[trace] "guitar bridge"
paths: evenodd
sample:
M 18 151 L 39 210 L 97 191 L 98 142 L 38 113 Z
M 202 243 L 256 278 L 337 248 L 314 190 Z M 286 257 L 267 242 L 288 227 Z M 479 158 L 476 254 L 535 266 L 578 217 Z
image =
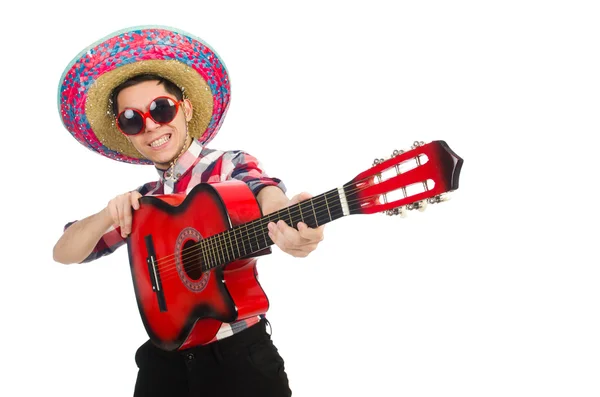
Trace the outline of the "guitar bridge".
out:
M 167 311 L 165 298 L 163 293 L 161 280 L 157 260 L 151 234 L 144 237 L 148 254 L 147 260 L 148 268 L 153 290 L 156 295 L 160 311 L 165 312 Z

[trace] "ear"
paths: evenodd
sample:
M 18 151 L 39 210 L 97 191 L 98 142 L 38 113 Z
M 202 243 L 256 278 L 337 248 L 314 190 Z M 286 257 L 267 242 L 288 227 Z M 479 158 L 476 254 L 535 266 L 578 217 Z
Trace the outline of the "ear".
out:
M 186 121 L 188 122 L 192 119 L 193 111 L 193 107 L 191 101 L 188 99 L 184 99 L 183 103 L 184 105 L 184 109 Z

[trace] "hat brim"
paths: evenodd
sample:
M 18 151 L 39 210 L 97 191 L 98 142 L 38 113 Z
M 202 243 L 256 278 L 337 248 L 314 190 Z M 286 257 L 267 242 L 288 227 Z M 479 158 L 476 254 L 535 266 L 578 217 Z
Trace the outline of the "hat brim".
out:
M 82 51 L 69 65 L 62 76 L 59 87 L 58 104 L 63 124 L 80 143 L 97 153 L 118 161 L 140 164 L 153 164 L 139 153 L 116 127 L 110 100 L 113 89 L 133 76 L 150 73 L 166 78 L 182 88 L 186 97 L 190 99 L 194 107 L 193 117 L 189 124 L 189 134 L 204 145 L 214 138 L 224 119 L 230 100 L 230 83 L 226 67 L 214 50 L 199 39 L 187 33 L 170 28 L 152 26 L 132 28 L 113 33 Z

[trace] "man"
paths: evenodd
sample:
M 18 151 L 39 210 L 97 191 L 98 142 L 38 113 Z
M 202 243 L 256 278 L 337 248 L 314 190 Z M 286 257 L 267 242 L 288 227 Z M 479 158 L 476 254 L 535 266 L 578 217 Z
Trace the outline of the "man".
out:
M 113 252 L 125 243 L 142 196 L 175 193 L 187 193 L 199 183 L 221 182 L 232 179 L 243 180 L 252 191 L 264 215 L 311 197 L 306 192 L 287 199 L 283 182 L 264 173 L 257 159 L 241 151 L 219 151 L 205 147 L 219 129 L 229 104 L 229 81 L 226 68 L 215 52 L 200 40 L 184 32 L 154 27 L 139 27 L 115 33 L 82 51 L 66 69 L 59 88 L 59 109 L 65 126 L 81 144 L 107 157 L 124 162 L 155 165 L 159 175 L 159 181 L 147 183 L 135 190 L 117 195 L 99 212 L 85 219 L 67 224 L 63 235 L 54 247 L 54 260 L 64 264 L 88 262 Z M 282 360 L 266 331 L 264 314 L 222 325 L 211 342 L 179 351 L 164 351 L 148 341 L 137 350 L 136 360 L 139 369 L 134 396 L 286 396 L 291 395 Z M 294 228 L 280 221 L 269 225 L 269 237 L 284 252 L 297 257 L 304 257 L 314 250 L 323 237 L 323 227 L 312 229 L 302 222 Z

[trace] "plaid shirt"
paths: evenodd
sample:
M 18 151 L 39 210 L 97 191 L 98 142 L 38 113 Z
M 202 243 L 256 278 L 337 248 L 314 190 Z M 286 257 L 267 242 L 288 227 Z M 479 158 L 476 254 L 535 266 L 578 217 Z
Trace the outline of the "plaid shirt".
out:
M 174 183 L 170 175 L 165 171 L 157 169 L 160 179 L 143 185 L 136 189 L 144 196 L 185 192 L 187 195 L 198 183 L 214 183 L 233 179 L 237 179 L 245 182 L 256 196 L 263 187 L 270 186 L 278 186 L 284 193 L 286 190 L 285 185 L 278 178 L 270 178 L 262 170 L 260 162 L 254 157 L 242 151 L 221 151 L 204 148 L 195 138 L 187 151 L 180 156 L 173 170 L 176 179 Z M 81 262 L 89 262 L 110 254 L 127 242 L 122 238 L 118 230 L 111 226 L 104 234 L 88 257 Z M 232 335 L 258 322 L 261 317 L 255 317 L 228 324 L 224 323 L 212 342 Z M 75 222 L 70 222 L 65 225 L 65 230 Z

